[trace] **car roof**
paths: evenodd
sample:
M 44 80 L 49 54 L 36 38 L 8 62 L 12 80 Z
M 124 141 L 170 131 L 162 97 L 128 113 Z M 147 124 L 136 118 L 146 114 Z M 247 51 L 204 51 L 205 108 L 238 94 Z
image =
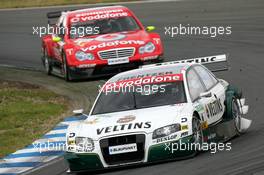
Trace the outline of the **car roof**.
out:
M 153 76 L 169 74 L 182 74 L 182 71 L 186 70 L 192 65 L 197 63 L 178 63 L 176 64 L 164 65 L 160 65 L 140 68 L 120 73 L 111 78 L 108 82 L 113 82 L 135 78 L 149 76 Z
M 121 11 L 130 13 L 130 10 L 126 7 L 119 5 L 115 5 L 117 6 L 107 6 L 99 7 L 89 8 L 77 10 L 67 12 L 68 17 L 70 17 L 70 18 L 75 16 L 79 14 L 91 13 L 95 13 L 94 14 L 90 14 L 93 15 L 100 12 L 110 11 L 110 13 L 113 9 L 113 11 L 117 11 L 119 10 Z

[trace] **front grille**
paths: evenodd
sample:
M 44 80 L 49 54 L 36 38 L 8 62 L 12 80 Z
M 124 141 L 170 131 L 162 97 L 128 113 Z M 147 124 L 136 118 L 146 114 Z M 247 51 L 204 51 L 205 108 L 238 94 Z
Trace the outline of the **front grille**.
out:
M 120 49 L 113 49 L 104 51 L 100 51 L 98 54 L 101 59 L 112 59 L 119 58 L 130 57 L 134 55 L 135 48 L 122 48 Z
M 103 156 L 106 163 L 110 165 L 120 164 L 125 163 L 135 162 L 143 160 L 144 156 L 145 136 L 144 134 L 138 134 L 136 135 L 131 135 L 115 137 L 104 139 L 100 140 L 100 145 L 102 153 Z M 137 145 L 137 151 L 133 152 L 125 153 L 110 155 L 109 152 L 109 146 L 114 146 L 128 144 L 133 144 L 131 143 L 136 143 Z

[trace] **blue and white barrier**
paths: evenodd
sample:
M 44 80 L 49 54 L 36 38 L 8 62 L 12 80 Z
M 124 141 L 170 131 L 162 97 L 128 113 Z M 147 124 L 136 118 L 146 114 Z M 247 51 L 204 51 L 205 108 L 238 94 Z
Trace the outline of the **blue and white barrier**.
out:
M 0 175 L 17 175 L 37 167 L 43 164 L 43 163 L 48 162 L 64 154 L 64 150 L 66 143 L 66 136 L 65 138 L 67 128 L 70 123 L 79 122 L 86 119 L 86 116 L 83 115 L 78 117 L 69 117 L 59 124 L 49 132 L 42 137 L 31 144 L 27 146 L 23 149 L 17 151 L 7 156 L 0 160 Z

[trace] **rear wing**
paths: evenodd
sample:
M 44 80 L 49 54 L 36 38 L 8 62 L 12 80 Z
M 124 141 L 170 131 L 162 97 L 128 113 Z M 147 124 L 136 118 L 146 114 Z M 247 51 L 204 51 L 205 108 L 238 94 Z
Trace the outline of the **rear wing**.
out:
M 47 13 L 47 18 L 50 19 L 55 18 L 59 18 L 61 16 L 62 12 L 63 11 L 54 11 L 56 12 L 51 12 Z
M 225 71 L 229 70 L 230 68 L 228 61 L 228 55 L 224 54 L 220 55 L 211 56 L 201 57 L 189 59 L 175 61 L 167 62 L 160 63 L 147 65 L 141 66 L 141 68 L 152 67 L 164 65 L 178 64 L 181 63 L 196 63 L 201 64 L 207 67 L 210 71 L 214 72 Z
M 62 15 L 62 11 L 57 11 L 53 12 L 46 13 L 48 14 L 46 15 L 48 19 L 48 24 L 53 25 L 55 24 L 57 19 Z

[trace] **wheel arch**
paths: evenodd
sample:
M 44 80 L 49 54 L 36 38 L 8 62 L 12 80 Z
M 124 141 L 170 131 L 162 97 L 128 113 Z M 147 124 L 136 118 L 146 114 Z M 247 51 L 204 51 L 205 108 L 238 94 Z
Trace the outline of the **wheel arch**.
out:
M 196 111 L 194 111 L 193 114 L 195 116 L 200 120 L 201 120 L 200 114 Z

